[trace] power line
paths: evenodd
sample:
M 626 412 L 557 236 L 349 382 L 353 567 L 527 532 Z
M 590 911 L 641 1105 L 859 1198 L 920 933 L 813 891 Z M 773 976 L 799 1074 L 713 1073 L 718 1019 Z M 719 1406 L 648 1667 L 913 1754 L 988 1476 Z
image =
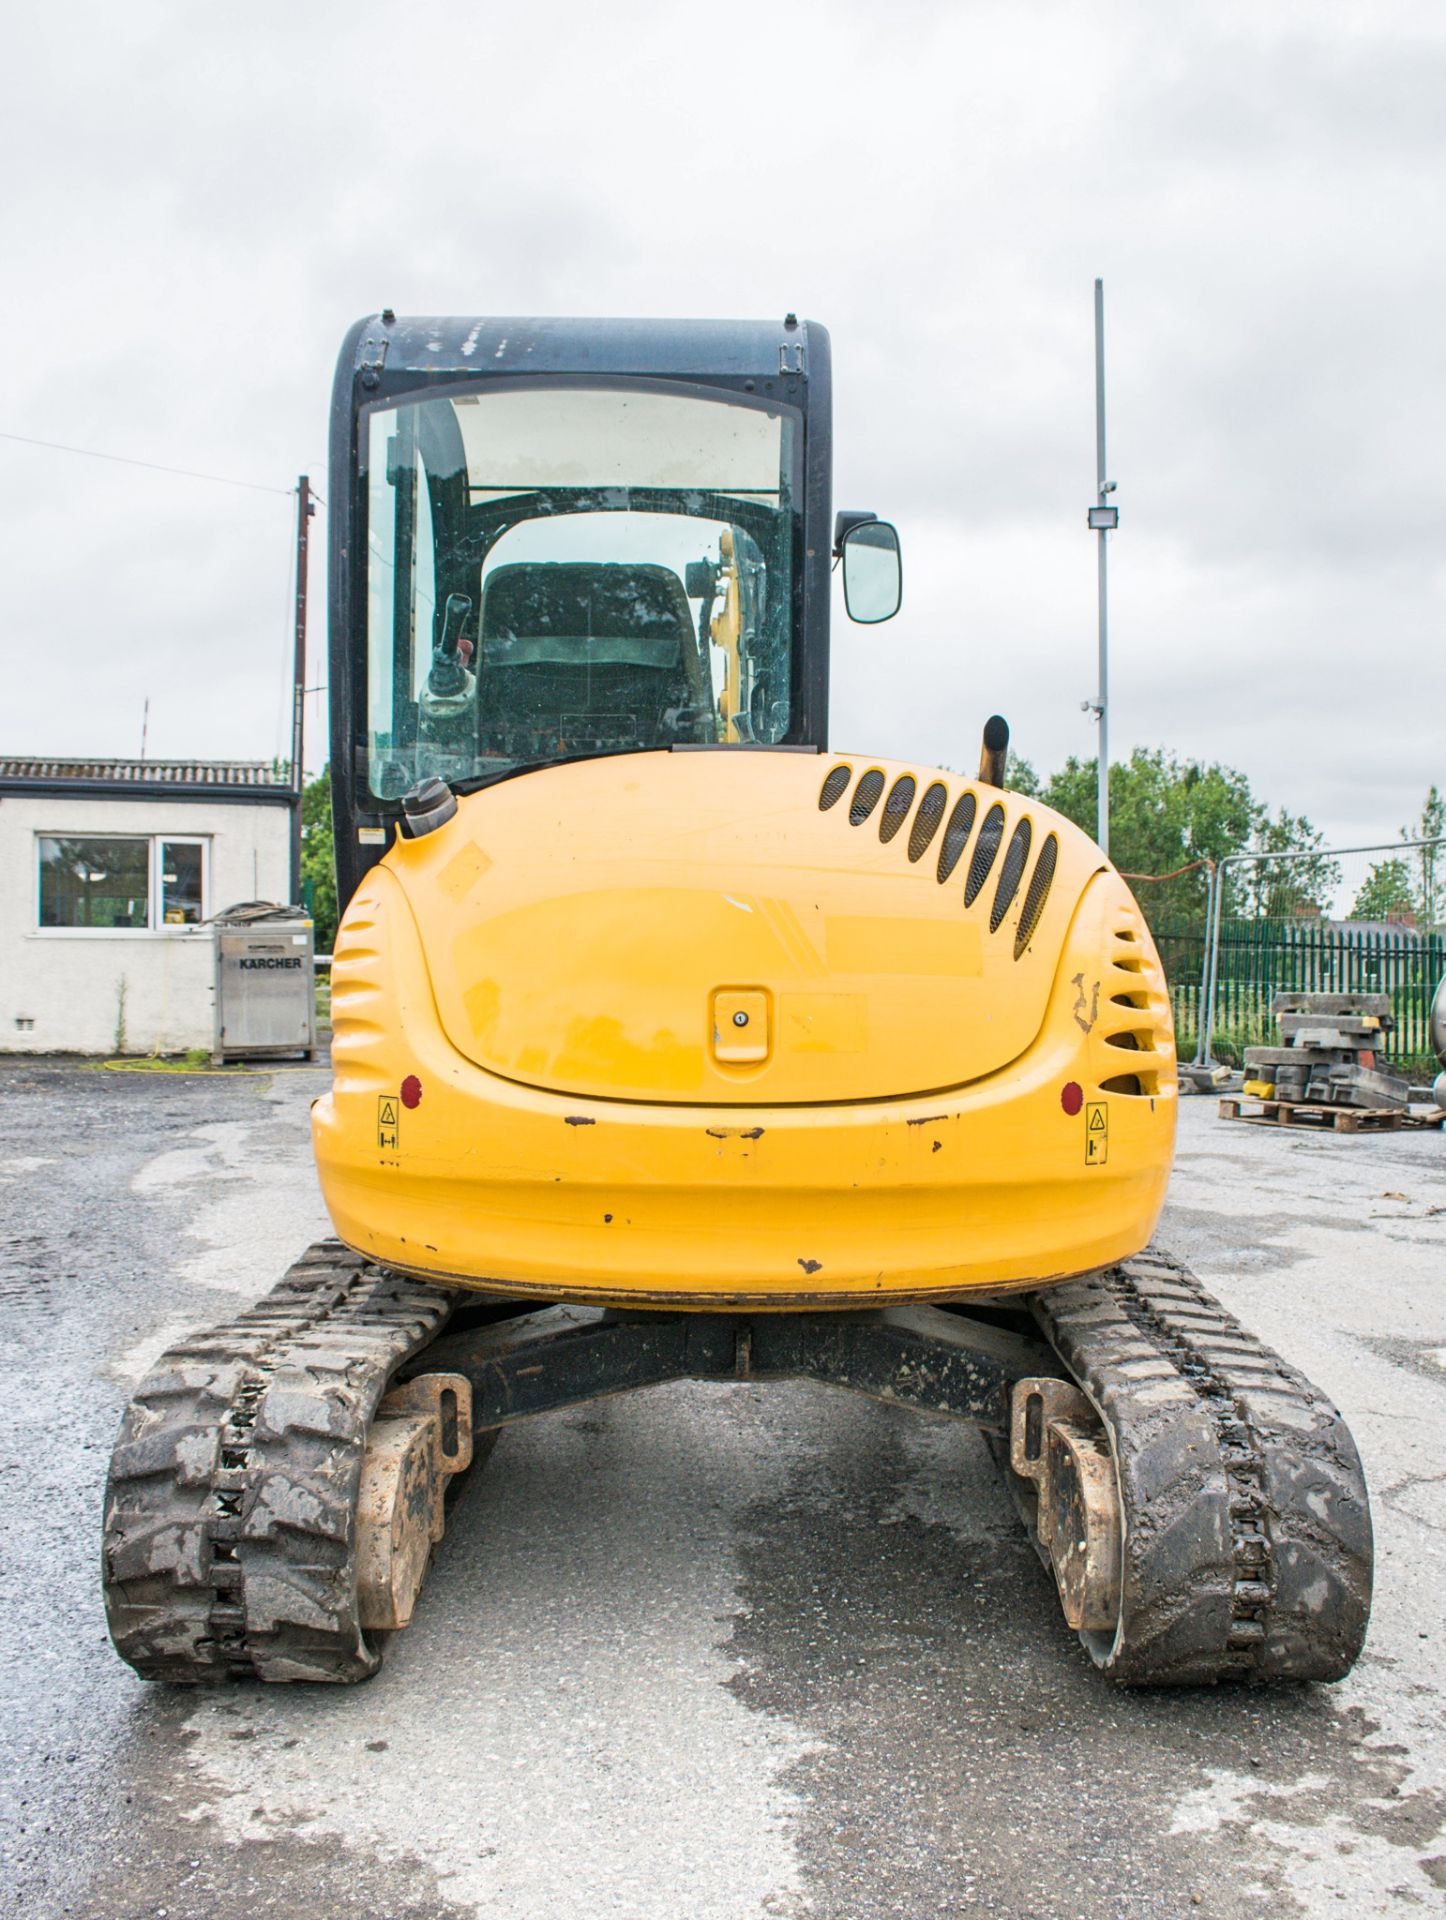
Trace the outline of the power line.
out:
M 293 488 L 279 488 L 229 477 L 217 475 L 50 441 L 0 430 L 0 439 L 120 464 L 125 464 L 153 471 L 287 497 L 295 493 Z

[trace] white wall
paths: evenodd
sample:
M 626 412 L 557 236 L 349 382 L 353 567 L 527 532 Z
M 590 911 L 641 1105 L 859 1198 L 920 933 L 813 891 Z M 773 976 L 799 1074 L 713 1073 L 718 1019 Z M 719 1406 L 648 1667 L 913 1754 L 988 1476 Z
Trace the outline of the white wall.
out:
M 214 946 L 209 926 L 139 932 L 39 929 L 36 836 L 103 834 L 198 836 L 209 841 L 208 913 L 251 898 L 286 902 L 289 890 L 290 813 L 284 806 L 173 799 L 0 796 L 0 1052 L 61 1052 L 110 1053 L 116 1050 L 124 994 L 124 1051 L 131 1053 L 178 1052 L 213 1044 Z

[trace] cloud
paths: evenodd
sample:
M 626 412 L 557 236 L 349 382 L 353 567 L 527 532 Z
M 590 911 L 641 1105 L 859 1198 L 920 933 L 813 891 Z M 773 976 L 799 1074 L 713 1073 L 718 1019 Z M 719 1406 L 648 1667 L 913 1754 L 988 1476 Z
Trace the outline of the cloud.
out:
M 1091 281 L 1103 273 L 1108 296 L 1111 466 L 1123 515 L 1112 558 L 1115 747 L 1159 743 L 1243 766 L 1261 791 L 1350 839 L 1394 831 L 1442 769 L 1446 380 L 1439 326 L 1446 280 L 1439 214 L 1446 31 L 1436 7 L 956 5 L 739 7 L 718 15 L 650 4 L 521 12 L 446 0 L 407 13 L 362 0 L 343 15 L 266 4 L 229 14 L 139 3 L 28 17 L 12 28 L 0 159 L 17 185 L 0 214 L 10 324 L 5 429 L 287 487 L 306 470 L 323 492 L 330 375 L 344 328 L 361 311 L 812 314 L 835 336 L 838 501 L 891 514 L 905 539 L 906 611 L 889 629 L 835 628 L 835 737 L 907 757 L 970 764 L 981 719 L 998 705 L 1037 764 L 1093 751 L 1094 555 L 1082 522 L 1093 488 Z M 150 692 L 153 752 L 265 757 L 285 749 L 291 519 L 287 502 L 0 443 L 6 562 L 0 581 L 6 751 L 130 751 Z M 324 566 L 316 562 L 313 683 L 323 679 Z

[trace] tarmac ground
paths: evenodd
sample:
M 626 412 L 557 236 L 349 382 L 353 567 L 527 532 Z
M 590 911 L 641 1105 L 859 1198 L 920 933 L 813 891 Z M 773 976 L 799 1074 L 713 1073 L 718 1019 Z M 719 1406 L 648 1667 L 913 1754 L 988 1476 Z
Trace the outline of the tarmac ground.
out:
M 1183 1100 L 1179 1159 L 1160 1235 L 1243 1320 L 1332 1394 L 1354 1429 L 1372 1486 L 1377 1542 L 1377 1602 L 1363 1660 L 1339 1686 L 1126 1694 L 1104 1684 L 1069 1631 L 975 1431 L 810 1385 L 680 1384 L 543 1417 L 507 1432 L 457 1507 L 413 1623 L 366 1686 L 165 1690 L 141 1683 L 109 1648 L 98 1589 L 100 1514 L 106 1463 L 124 1397 L 165 1344 L 261 1295 L 326 1223 L 310 1161 L 306 1108 L 325 1083 L 318 1071 L 175 1077 L 15 1059 L 0 1066 L 0 1369 L 0 1915 L 87 1920 L 568 1920 L 835 1920 L 972 1915 L 1038 1920 L 1422 1914 L 1446 1909 L 1446 1134 L 1425 1131 L 1352 1137 L 1257 1128 L 1218 1119 L 1213 1099 Z

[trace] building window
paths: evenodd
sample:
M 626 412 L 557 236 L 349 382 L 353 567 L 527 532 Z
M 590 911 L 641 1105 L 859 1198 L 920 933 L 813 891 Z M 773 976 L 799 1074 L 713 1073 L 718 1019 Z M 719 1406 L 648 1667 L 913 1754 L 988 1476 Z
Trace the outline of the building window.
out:
M 161 923 L 165 925 L 198 925 L 203 917 L 203 844 L 197 841 L 161 840 L 159 844 L 160 872 Z
M 46 930 L 152 931 L 163 927 L 197 925 L 205 918 L 206 841 L 155 836 L 104 836 L 68 837 L 37 835 L 38 871 L 38 926 Z

